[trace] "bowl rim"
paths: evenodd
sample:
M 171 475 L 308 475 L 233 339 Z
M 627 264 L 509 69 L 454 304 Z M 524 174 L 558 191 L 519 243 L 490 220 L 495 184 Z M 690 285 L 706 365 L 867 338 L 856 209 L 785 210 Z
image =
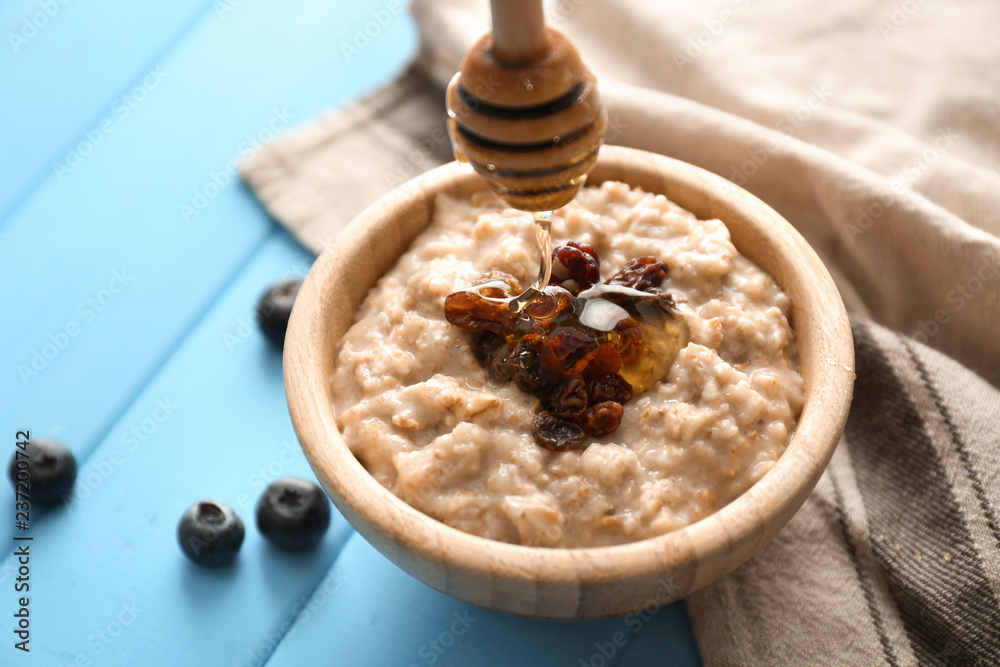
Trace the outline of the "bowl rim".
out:
M 324 326 L 334 314 L 344 315 L 345 307 L 325 292 L 333 274 L 361 261 L 352 255 L 376 242 L 365 234 L 385 213 L 401 206 L 432 206 L 437 193 L 458 187 L 471 191 L 479 176 L 462 171 L 454 161 L 405 183 L 372 204 L 349 224 L 334 244 L 323 251 L 306 277 L 293 309 L 284 351 L 286 396 L 293 425 L 307 460 L 338 508 L 365 538 L 390 555 L 411 550 L 430 562 L 446 562 L 465 571 L 545 585 L 563 582 L 608 582 L 649 573 L 650 567 L 669 568 L 693 564 L 695 560 L 716 559 L 725 573 L 735 568 L 763 546 L 804 502 L 830 460 L 848 415 L 854 375 L 854 354 L 850 328 L 839 292 L 815 252 L 792 226 L 763 202 L 724 178 L 671 158 L 634 149 L 604 146 L 597 164 L 607 175 L 599 180 L 624 180 L 639 158 L 658 174 L 702 194 L 707 203 L 725 198 L 759 218 L 762 228 L 772 226 L 777 250 L 811 268 L 806 279 L 816 298 L 828 304 L 818 330 L 826 339 L 825 357 L 812 368 L 799 420 L 784 453 L 763 477 L 727 505 L 688 526 L 661 535 L 619 545 L 572 548 L 549 548 L 510 544 L 466 533 L 418 511 L 383 486 L 358 461 L 335 426 L 329 374 L 324 372 L 317 346 L 335 344 Z M 749 541 L 748 553 L 732 554 L 730 547 L 737 540 Z M 792 322 L 798 339 L 801 312 L 793 299 Z M 710 581 L 695 582 L 692 591 Z M 353 323 L 354 307 L 347 321 Z

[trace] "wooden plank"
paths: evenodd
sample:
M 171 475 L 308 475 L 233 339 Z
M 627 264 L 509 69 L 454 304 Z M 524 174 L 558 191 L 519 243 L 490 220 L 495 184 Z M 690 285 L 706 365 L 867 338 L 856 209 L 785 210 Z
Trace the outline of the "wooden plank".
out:
M 248 191 L 233 179 L 215 192 L 207 188 L 249 140 L 267 140 L 263 131 L 285 111 L 282 101 L 295 100 L 287 114 L 297 123 L 393 74 L 404 63 L 413 42 L 402 21 L 381 55 L 349 67 L 330 46 L 330 38 L 350 29 L 334 9 L 298 4 L 246 6 L 225 21 L 201 26 L 163 60 L 170 79 L 145 104 L 62 184 L 49 177 L 5 224 L 0 242 L 0 283 L 5 305 L 18 315 L 0 323 L 3 362 L 1 423 L 64 439 L 78 455 L 85 478 L 93 472 L 87 456 L 98 445 L 123 447 L 123 428 L 144 424 L 133 420 L 136 409 L 148 419 L 155 406 L 135 398 L 169 360 L 173 351 L 274 228 Z M 124 557 L 136 554 L 129 532 L 160 520 L 155 536 L 171 569 L 184 564 L 172 542 L 178 498 L 154 497 L 150 503 L 137 502 L 128 495 L 157 487 L 148 481 L 190 474 L 163 449 L 161 459 L 135 479 L 141 465 L 127 466 L 96 488 L 85 507 L 102 508 L 87 520 L 63 510 L 52 512 L 39 524 L 39 543 L 52 545 L 37 562 L 40 581 L 51 575 L 46 592 L 40 592 L 39 638 L 62 660 L 64 644 L 85 652 L 90 635 L 63 631 L 67 628 L 101 629 L 93 625 L 124 582 L 136 587 L 164 575 L 155 559 L 118 567 L 101 559 L 109 547 Z M 232 611 L 278 627 L 281 617 L 324 571 L 337 539 L 331 536 L 331 549 L 289 580 L 279 575 L 280 586 L 301 583 L 280 594 L 258 566 L 270 596 L 280 595 L 289 607 L 242 605 L 239 593 Z M 157 609 L 171 609 L 180 623 L 185 589 L 163 587 L 153 596 Z M 279 274 L 271 274 L 240 300 L 239 317 L 227 323 L 238 336 L 260 288 Z M 37 374 L 22 381 L 16 370 L 49 344 L 56 346 Z M 334 85 L 316 85 L 316 73 L 286 76 L 302 60 L 339 79 Z M 200 192 L 211 200 L 188 225 L 178 207 Z M 230 398 L 213 417 L 231 436 L 230 417 L 241 413 L 239 398 Z M 196 389 L 210 371 L 205 365 L 187 370 L 184 381 Z M 280 398 L 269 405 L 290 437 L 284 405 Z M 309 257 L 286 238 L 298 267 Z M 201 440 L 195 428 L 188 444 L 225 452 Z M 269 386 L 281 394 L 274 375 L 280 364 L 271 359 Z M 87 37 L 96 48 L 113 24 Z M 225 350 L 221 331 L 214 331 L 215 354 Z M 8 557 L 0 567 L 0 579 L 8 580 L 11 562 Z M 5 484 L 0 500 L 11 505 L 13 495 Z M 258 435 L 267 431 L 251 420 L 248 433 Z M 208 625 L 184 625 L 188 635 Z M 9 550 L 9 525 L 0 534 Z M 139 664 L 125 654 L 119 664 Z M 257 46 L 267 39 L 277 42 L 266 49 Z M 68 324 L 73 334 L 59 344 Z M 296 44 L 285 53 L 280 44 Z M 92 466 L 108 462 L 98 456 Z M 183 465 L 198 465 L 197 456 Z
M 227 127 L 216 128 L 217 123 L 201 123 L 221 139 L 229 138 L 228 128 L 239 129 L 241 118 L 252 119 L 255 111 L 255 93 L 278 93 L 271 105 L 285 106 L 294 98 L 299 123 L 326 106 L 337 104 L 386 79 L 415 49 L 415 30 L 401 3 L 375 0 L 319 5 L 299 0 L 283 4 L 284 12 L 241 0 L 179 0 L 169 3 L 68 2 L 64 0 L 35 0 L 7 17 L 4 47 L 0 48 L 0 97 L 17 102 L 0 105 L 0 156 L 17 156 L 0 161 L 0 223 L 48 178 L 63 182 L 76 178 L 80 167 L 103 150 L 110 139 L 136 123 L 138 113 L 166 93 L 164 88 L 193 71 L 173 68 L 171 56 L 192 32 L 204 32 L 200 67 L 202 83 L 214 86 L 205 99 L 188 98 L 186 106 L 175 110 L 180 130 L 192 130 L 183 120 L 203 110 L 202 120 L 226 118 Z M 211 115 L 213 98 L 224 101 L 226 115 Z M 237 77 L 232 75 L 223 64 L 237 67 Z M 26 42 L 12 44 L 10 34 Z M 24 25 L 25 20 L 36 28 L 34 33 Z
M 73 663 L 80 655 L 96 664 L 228 664 L 257 646 L 258 637 L 280 636 L 283 619 L 291 617 L 296 603 L 313 590 L 351 530 L 339 514 L 319 550 L 295 556 L 276 551 L 264 542 L 253 523 L 253 508 L 262 489 L 271 479 L 286 475 L 313 477 L 294 439 L 283 396 L 280 356 L 254 328 L 243 329 L 258 294 L 269 282 L 308 261 L 310 256 L 283 232 L 275 230 L 227 290 L 108 433 L 81 469 L 72 503 L 34 519 L 31 559 L 33 631 L 32 656 L 43 664 Z M 246 523 L 247 536 L 235 567 L 215 570 L 194 566 L 182 556 L 175 538 L 176 522 L 189 503 L 213 497 L 235 506 Z M 0 569 L 7 588 L 15 575 L 16 567 L 9 558 Z M 12 614 L 3 614 L 2 631 L 12 637 Z
M 161 81 L 147 75 L 147 68 L 154 69 L 179 36 L 206 12 L 211 12 L 213 2 L 204 0 L 177 0 L 167 3 L 117 3 L 104 0 L 71 3 L 65 0 L 35 0 L 21 5 L 0 20 L 4 44 L 0 49 L 0 89 L 7 93 L 2 96 L 17 103 L 0 105 L 0 155 L 18 157 L 0 161 L 0 220 L 41 181 L 54 175 L 59 181 L 72 177 L 78 161 L 86 160 L 93 151 L 99 151 L 106 137 L 130 123 L 133 111 L 154 96 Z
M 509 665 L 634 666 L 668 663 L 677 667 L 701 665 L 682 604 L 669 605 L 650 616 L 577 623 L 561 623 L 521 619 L 473 607 L 435 591 L 402 572 L 355 534 L 338 557 L 336 566 L 318 588 L 316 594 L 268 663 L 269 667 L 279 667 L 318 664 L 423 666 L 441 664 L 456 667 L 484 667 Z
M 213 18 L 199 25 L 162 63 L 168 76 L 154 95 L 63 183 L 49 177 L 0 229 L 0 293 L 6 306 L 18 315 L 0 324 L 0 392 L 6 399 L 0 409 L 0 423 L 29 424 L 36 432 L 61 437 L 83 458 L 184 334 L 273 227 L 252 196 L 233 176 L 232 160 L 243 150 L 272 137 L 275 131 L 306 121 L 324 109 L 392 76 L 404 63 L 413 45 L 412 26 L 397 17 L 370 56 L 347 63 L 335 44 L 351 35 L 352 23 L 345 21 L 375 2 L 356 3 L 349 12 L 300 0 L 290 4 L 244 3 L 222 21 Z M 87 37 L 98 45 L 104 33 Z
M 298 632 L 281 641 L 293 616 L 314 623 L 337 596 L 317 583 L 337 581 L 323 576 L 346 539 L 363 556 L 369 549 L 338 516 L 323 546 L 313 554 L 292 558 L 268 548 L 253 528 L 250 508 L 264 479 L 277 474 L 309 474 L 293 442 L 281 393 L 280 363 L 248 323 L 257 294 L 274 278 L 307 265 L 310 258 L 268 221 L 246 190 L 230 180 L 185 224 L 178 207 L 212 191 L 208 187 L 247 140 L 257 138 L 287 108 L 295 124 L 388 78 L 405 60 L 415 41 L 409 21 L 395 16 L 350 63 L 341 50 L 385 3 L 367 0 L 346 6 L 298 1 L 281 4 L 236 2 L 222 20 L 202 20 L 163 51 L 162 66 L 169 76 L 68 178 L 44 177 L 0 228 L 0 295 L 18 316 L 0 323 L 1 424 L 65 439 L 82 461 L 77 503 L 33 517 L 34 658 L 42 664 L 261 664 L 274 647 L 297 639 Z M 248 536 L 236 568 L 212 573 L 187 564 L 173 538 L 176 520 L 188 503 L 210 494 L 238 505 L 248 523 Z M 36 56 L 83 87 L 96 74 L 79 54 L 101 48 L 115 32 L 133 25 L 135 42 L 156 42 L 148 25 L 129 24 L 116 8 L 71 37 L 55 22 L 29 46 L 59 54 Z M 384 560 L 353 557 L 349 582 L 366 583 L 356 594 L 379 604 L 376 614 L 393 612 L 392 595 L 381 596 Z M 372 639 L 388 646 L 409 630 L 410 615 L 382 625 Z M 18 116 L 3 125 L 22 133 L 46 133 L 43 112 Z M 15 370 L 51 343 L 58 351 L 24 383 Z M 0 561 L 0 585 L 10 585 L 14 564 L 10 556 Z M 545 653 L 550 639 L 538 629 L 528 642 Z M 490 655 L 477 665 L 508 664 L 494 643 Z M 426 638 L 439 624 L 436 616 L 414 630 Z M 79 329 L 61 348 L 59 335 L 71 322 Z M 6 91 L 15 68 L 0 68 L 0 86 Z M 307 606 L 325 593 L 329 602 L 314 611 Z M 10 505 L 13 495 L 5 487 L 0 502 Z M 454 601 L 439 595 L 442 614 Z M 503 628 L 513 618 L 497 617 L 497 633 Z M 0 627 L 12 637 L 9 616 Z M 8 526 L 0 536 L 10 545 Z

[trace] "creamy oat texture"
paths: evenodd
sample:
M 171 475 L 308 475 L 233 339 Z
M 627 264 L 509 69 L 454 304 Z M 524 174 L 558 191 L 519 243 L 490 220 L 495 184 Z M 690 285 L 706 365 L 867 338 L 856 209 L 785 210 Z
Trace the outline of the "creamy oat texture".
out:
M 463 201 L 439 195 L 434 221 L 363 302 L 357 320 L 341 342 L 332 379 L 337 422 L 352 451 L 377 480 L 414 507 L 458 529 L 502 541 L 548 547 L 579 547 L 618 544 L 658 535 L 688 525 L 727 504 L 763 476 L 783 452 L 803 403 L 802 381 L 796 369 L 796 345 L 788 322 L 789 300 L 769 276 L 737 252 L 722 221 L 700 220 L 663 197 L 610 182 L 583 190 L 574 202 L 557 212 L 552 225 L 554 246 L 571 239 L 592 244 L 599 252 L 604 280 L 632 258 L 651 255 L 667 263 L 669 274 L 662 287 L 674 297 L 691 333 L 689 343 L 679 351 L 666 380 L 626 404 L 621 426 L 607 438 L 590 442 L 580 451 L 554 453 L 535 444 L 529 431 L 538 401 L 509 384 L 492 383 L 470 352 L 471 335 L 444 320 L 444 298 L 493 270 L 507 271 L 527 286 L 534 277 L 538 260 L 532 224 L 485 192 Z

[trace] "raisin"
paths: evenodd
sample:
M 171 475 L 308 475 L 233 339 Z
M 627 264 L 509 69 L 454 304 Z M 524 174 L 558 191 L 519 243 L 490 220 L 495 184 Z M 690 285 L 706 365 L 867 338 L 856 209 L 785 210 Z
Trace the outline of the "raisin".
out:
M 604 437 L 615 431 L 620 424 L 624 411 L 623 406 L 619 403 L 609 400 L 594 405 L 587 409 L 583 426 L 586 432 L 594 437 Z
M 506 362 L 510 349 L 505 338 L 490 331 L 485 331 L 478 335 L 473 342 L 472 349 L 474 356 L 480 364 L 487 372 L 489 376 L 494 382 L 503 383 L 510 381 L 510 373 L 507 367 Z
M 475 332 L 489 331 L 501 335 L 507 335 L 513 328 L 517 316 L 510 310 L 505 302 L 492 301 L 472 291 L 460 291 L 448 295 L 445 301 L 445 316 L 450 323 L 463 329 Z
M 585 243 L 573 241 L 568 241 L 565 245 L 578 249 L 591 256 L 599 266 L 600 260 L 597 251 L 592 245 Z
M 582 418 L 588 406 L 588 397 L 583 379 L 577 375 L 566 376 L 566 380 L 551 393 L 542 398 L 543 409 L 560 418 L 578 421 Z
M 539 396 L 544 395 L 560 384 L 563 378 L 563 369 L 560 361 L 542 336 L 531 334 L 522 338 L 507 358 L 506 365 L 512 380 L 523 391 Z
M 643 291 L 648 291 L 660 287 L 667 274 L 667 267 L 663 262 L 653 257 L 646 256 L 633 259 L 628 262 L 606 282 L 610 285 L 619 285 Z
M 611 373 L 616 373 L 622 368 L 622 357 L 612 344 L 601 344 L 596 349 L 585 357 L 585 364 L 582 369 L 582 373 L 587 379 Z
M 618 427 L 624 413 L 623 404 L 631 400 L 635 389 L 620 373 L 626 363 L 630 377 L 638 371 L 632 366 L 658 342 L 662 348 L 677 315 L 674 300 L 659 289 L 668 274 L 666 264 L 650 256 L 632 260 L 606 282 L 621 287 L 594 295 L 626 310 L 596 328 L 584 325 L 580 317 L 586 304 L 576 296 L 600 282 L 600 260 L 594 246 L 571 241 L 553 251 L 552 289 L 541 292 L 534 290 L 513 302 L 512 295 L 521 291 L 517 280 L 508 274 L 492 271 L 467 290 L 449 295 L 444 303 L 448 322 L 477 334 L 472 338 L 472 351 L 493 382 L 513 381 L 519 389 L 540 399 L 531 433 L 539 445 L 558 452 L 582 446 L 588 436 L 605 437 Z M 657 338 L 660 326 L 670 329 Z M 587 320 L 593 324 L 605 320 Z
M 661 318 L 665 314 L 671 316 L 676 315 L 676 305 L 672 297 L 666 293 L 659 293 L 645 298 L 641 298 L 635 301 L 634 306 L 635 310 L 641 317 L 650 319 L 655 322 L 657 318 Z
M 593 354 L 599 346 L 593 331 L 582 327 L 564 327 L 549 335 L 549 344 L 557 358 L 561 361 L 565 368 L 567 373 L 580 373 L 587 364 L 588 355 Z
M 608 401 L 624 404 L 631 400 L 633 392 L 630 384 L 620 375 L 616 373 L 609 373 L 596 378 L 591 382 L 589 404 L 594 405 Z
M 582 445 L 586 437 L 584 429 L 579 425 L 571 421 L 559 418 L 547 411 L 537 413 L 532 424 L 532 434 L 536 443 L 552 451 L 560 452 L 578 448 Z
M 596 251 L 593 255 L 588 252 L 572 245 L 562 245 L 553 250 L 552 257 L 553 262 L 551 284 L 562 286 L 575 296 L 581 292 L 600 282 L 600 275 L 599 264 L 596 258 Z

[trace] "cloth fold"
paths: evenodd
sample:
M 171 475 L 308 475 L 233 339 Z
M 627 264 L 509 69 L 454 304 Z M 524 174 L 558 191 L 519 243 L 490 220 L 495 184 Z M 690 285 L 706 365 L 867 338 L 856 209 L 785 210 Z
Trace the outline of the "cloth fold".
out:
M 705 0 L 696 9 L 678 0 L 666 2 L 562 0 L 547 7 L 547 21 L 571 37 L 598 77 L 610 119 L 607 142 L 654 151 L 709 169 L 748 189 L 783 214 L 816 249 L 836 280 L 854 323 L 859 375 L 848 428 L 829 469 L 804 507 L 770 545 L 737 571 L 686 601 L 706 665 L 841 664 L 1000 664 L 1000 348 L 996 334 L 1000 321 L 1000 46 L 983 27 L 999 23 L 1000 5 L 966 2 L 913 5 L 913 11 L 852 0 L 831 7 L 817 2 L 752 4 L 747 0 Z M 443 89 L 469 45 L 489 27 L 487 2 L 417 0 L 412 7 L 423 37 L 414 65 L 386 88 L 273 141 L 243 164 L 242 174 L 272 214 L 317 253 L 366 205 L 409 178 L 452 158 L 444 124 Z

